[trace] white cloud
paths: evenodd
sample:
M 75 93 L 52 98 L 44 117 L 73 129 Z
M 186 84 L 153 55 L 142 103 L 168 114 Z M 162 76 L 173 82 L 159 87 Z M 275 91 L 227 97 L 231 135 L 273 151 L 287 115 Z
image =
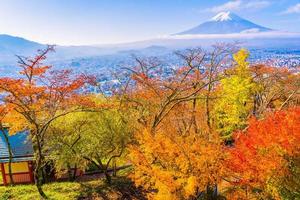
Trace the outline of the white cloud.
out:
M 240 8 L 241 4 L 241 1 L 239 0 L 235 0 L 237 1 L 231 1 L 221 5 L 210 8 L 209 10 L 213 12 L 218 12 L 232 10 L 238 10 L 236 9 Z
M 264 38 L 298 38 L 300 37 L 300 33 L 289 32 L 279 31 L 259 32 L 252 31 L 248 32 L 235 33 L 225 34 L 205 34 L 185 35 L 171 35 L 161 36 L 160 39 L 245 39 Z
M 295 5 L 290 7 L 286 10 L 283 12 L 281 13 L 284 14 L 289 14 L 296 13 L 300 13 L 300 3 L 299 3 Z
M 233 0 L 231 1 L 230 1 L 221 5 L 206 9 L 206 11 L 212 12 L 216 13 L 224 11 L 237 11 L 255 9 L 260 9 L 266 7 L 270 5 L 270 2 L 266 0 Z
M 268 1 L 252 1 L 247 3 L 246 3 L 244 7 L 245 9 L 249 8 L 250 9 L 259 9 L 264 8 L 270 5 L 271 3 Z

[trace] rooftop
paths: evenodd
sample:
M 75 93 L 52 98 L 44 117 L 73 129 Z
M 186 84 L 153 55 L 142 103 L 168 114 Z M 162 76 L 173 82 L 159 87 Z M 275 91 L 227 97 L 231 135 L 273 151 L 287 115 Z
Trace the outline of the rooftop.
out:
M 13 156 L 13 162 L 19 162 L 24 161 L 33 160 L 33 150 L 31 141 L 29 137 L 29 131 L 22 131 L 18 133 L 13 135 L 9 135 L 9 141 L 11 145 Z M 7 145 L 5 141 L 5 138 L 2 131 L 0 131 L 0 163 L 5 163 L 9 162 L 9 154 Z M 7 135 L 8 135 L 8 131 L 7 129 L 3 132 Z

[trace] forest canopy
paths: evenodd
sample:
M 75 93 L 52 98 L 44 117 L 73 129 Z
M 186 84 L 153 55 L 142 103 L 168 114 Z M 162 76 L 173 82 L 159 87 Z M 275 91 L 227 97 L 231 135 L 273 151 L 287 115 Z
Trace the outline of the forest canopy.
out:
M 55 50 L 51 45 L 47 49 L 38 51 L 36 56 L 29 58 L 19 57 L 20 73 L 15 77 L 0 77 L 1 112 L 0 127 L 8 126 L 10 134 L 17 134 L 22 130 L 29 130 L 34 152 L 35 169 L 34 174 L 35 183 L 41 196 L 47 198 L 42 186 L 47 182 L 46 169 L 50 168 L 59 177 L 68 172 L 70 181 L 76 180 L 76 169 L 84 172 L 94 168 L 103 174 L 107 183 L 112 185 L 117 167 L 132 166 L 126 177 L 145 193 L 145 198 L 166 200 L 201 199 L 294 199 L 300 198 L 300 81 L 299 66 L 295 68 L 280 68 L 264 63 L 252 63 L 248 60 L 251 55 L 247 49 L 238 49 L 231 45 L 220 44 L 213 46 L 209 51 L 198 48 L 174 52 L 176 56 L 182 61 L 183 65 L 173 69 L 168 76 L 161 72 L 162 66 L 158 59 L 134 57 L 137 65 L 124 69 L 125 76 L 119 76 L 120 87 L 111 89 L 111 94 L 87 92 L 87 87 L 100 87 L 96 77 L 85 74 L 75 74 L 69 70 L 53 71 L 50 66 L 44 64 L 49 53 Z

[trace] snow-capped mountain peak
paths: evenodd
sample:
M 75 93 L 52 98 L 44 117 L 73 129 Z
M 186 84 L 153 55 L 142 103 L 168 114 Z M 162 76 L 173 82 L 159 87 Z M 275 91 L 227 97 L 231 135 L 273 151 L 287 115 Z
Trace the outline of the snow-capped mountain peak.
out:
M 219 13 L 215 16 L 212 18 L 211 17 L 211 21 L 225 21 L 232 20 L 231 14 L 228 10 L 228 12 L 223 12 Z
M 271 31 L 271 29 L 258 25 L 248 20 L 244 19 L 233 13 L 228 11 L 229 12 L 223 12 L 219 13 L 208 21 L 201 24 L 193 28 L 187 30 L 183 32 L 177 33 L 178 35 L 191 34 L 227 34 L 234 33 L 249 32 L 249 29 L 252 33 L 255 29 L 255 32 L 260 32 Z

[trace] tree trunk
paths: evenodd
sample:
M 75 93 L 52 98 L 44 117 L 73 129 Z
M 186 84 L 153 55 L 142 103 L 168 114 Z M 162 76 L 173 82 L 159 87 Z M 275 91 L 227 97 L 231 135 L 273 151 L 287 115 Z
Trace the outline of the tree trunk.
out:
M 195 99 L 193 101 L 193 106 L 192 115 L 192 119 L 191 121 L 194 127 L 195 134 L 196 133 L 198 133 L 199 132 L 196 119 L 196 111 L 197 113 L 196 108 L 197 104 L 196 95 L 194 97 Z
M 42 168 L 37 164 L 35 167 L 34 174 L 35 184 L 41 197 L 43 198 L 41 199 L 47 199 L 47 197 L 42 188 L 42 184 L 43 186 L 42 181 L 43 183 L 42 176 Z
M 217 185 L 211 186 L 208 185 L 206 190 L 207 196 L 207 200 L 217 200 L 218 198 L 218 196 Z
M 116 159 L 114 159 L 113 162 L 113 176 L 116 177 L 117 175 L 117 166 Z
M 68 177 L 69 181 L 73 181 L 73 178 L 72 169 L 69 163 L 67 163 L 67 167 Z
M 210 67 L 209 76 L 208 90 L 207 92 L 205 102 L 206 110 L 206 114 L 207 120 L 206 120 L 209 132 L 209 137 L 208 137 L 210 141 L 211 127 L 211 123 L 210 106 L 210 94 L 213 88 L 212 81 L 213 66 Z
M 75 163 L 74 170 L 72 180 L 73 182 L 76 178 L 77 170 L 77 165 Z
M 102 161 L 100 159 L 96 160 L 98 161 L 96 162 L 91 159 L 87 157 L 83 157 L 87 160 L 91 161 L 98 169 L 104 173 L 106 180 L 107 183 L 110 184 L 111 184 L 111 177 L 109 173 L 108 172 L 108 168 L 109 162 L 107 165 L 103 165 Z
M 10 143 L 6 134 L 5 135 L 5 139 L 7 143 L 8 147 L 9 155 L 9 159 L 8 166 L 10 181 L 10 185 L 14 185 L 14 183 L 12 171 L 12 160 L 13 158 L 12 151 Z
M 210 135 L 211 131 L 211 121 L 210 110 L 209 105 L 210 107 L 209 103 L 210 99 L 210 87 L 209 85 L 209 90 L 207 95 L 206 96 L 205 102 L 206 112 L 206 118 L 207 116 L 206 121 L 209 132 Z
M 106 168 L 104 171 L 104 172 L 106 179 L 106 181 L 110 186 L 111 182 L 111 177 Z
M 101 159 L 98 158 L 99 167 L 103 170 L 106 180 L 106 184 L 107 182 L 110 186 L 111 182 L 111 177 L 109 173 L 108 174 L 109 161 L 105 166 L 102 162 Z
M 3 125 L 0 122 L 0 128 L 3 135 L 5 139 L 6 144 L 8 149 L 9 157 L 8 168 L 10 181 L 10 185 L 14 185 L 14 182 L 12 172 L 12 165 L 11 167 L 13 156 L 12 151 L 8 136 L 5 132 L 4 129 Z
M 47 197 L 42 188 L 42 183 L 38 180 L 38 176 L 40 175 L 36 175 L 36 172 L 35 174 L 35 181 L 36 183 L 35 184 L 42 199 L 47 199 Z
M 43 182 L 43 171 L 42 167 L 43 157 L 41 148 L 42 148 L 40 144 L 39 135 L 37 134 L 36 133 L 33 137 L 32 141 L 33 143 L 33 148 L 35 156 L 35 167 L 34 174 L 35 184 L 42 199 L 47 199 L 47 197 L 42 188 Z

